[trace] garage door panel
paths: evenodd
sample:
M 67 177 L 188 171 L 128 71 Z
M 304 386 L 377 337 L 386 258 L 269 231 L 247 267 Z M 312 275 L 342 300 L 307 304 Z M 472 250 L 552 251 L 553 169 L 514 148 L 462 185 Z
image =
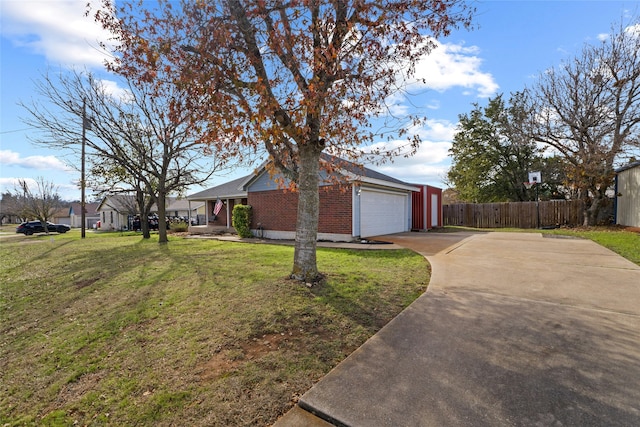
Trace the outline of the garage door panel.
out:
M 361 195 L 361 216 L 360 220 L 361 228 L 361 237 L 389 234 L 406 231 L 407 225 L 407 194 L 402 194 L 368 190 L 362 190 Z

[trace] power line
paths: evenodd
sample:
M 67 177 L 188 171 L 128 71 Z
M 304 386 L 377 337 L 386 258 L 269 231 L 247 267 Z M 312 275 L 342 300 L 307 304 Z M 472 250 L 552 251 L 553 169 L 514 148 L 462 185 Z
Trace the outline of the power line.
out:
M 0 132 L 0 134 L 4 134 L 20 132 L 28 130 L 30 130 L 33 128 L 24 128 L 22 129 L 12 130 L 8 131 L 4 131 Z

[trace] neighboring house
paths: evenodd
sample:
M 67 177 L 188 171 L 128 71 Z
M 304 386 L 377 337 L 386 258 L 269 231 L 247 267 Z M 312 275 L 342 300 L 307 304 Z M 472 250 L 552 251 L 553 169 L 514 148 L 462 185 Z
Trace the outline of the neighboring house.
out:
M 130 195 L 111 195 L 105 197 L 96 209 L 97 213 L 97 220 L 100 221 L 100 228 L 103 230 L 125 230 L 131 227 L 132 218 L 139 213 L 134 196 Z M 180 199 L 170 196 L 167 200 L 167 205 L 165 213 L 168 218 L 180 217 L 185 218 L 193 218 L 195 221 L 198 216 L 202 217 L 204 222 L 205 212 L 205 202 L 193 203 L 186 199 Z M 150 210 L 152 214 L 157 213 L 157 207 L 154 203 Z
M 616 224 L 635 227 L 640 227 L 640 161 L 637 161 L 616 170 L 615 191 L 616 194 L 615 211 Z
M 69 208 L 67 207 L 63 207 L 61 208 L 57 208 L 50 217 L 49 221 L 54 223 L 61 224 L 70 225 L 69 212 Z
M 85 203 L 85 228 L 90 229 L 94 227 L 100 219 L 100 216 L 97 210 L 99 203 Z M 73 228 L 81 228 L 82 223 L 81 219 L 82 217 L 81 206 L 81 202 L 75 202 L 70 204 L 68 213 L 69 219 L 68 225 L 69 225 Z
M 99 215 L 100 229 L 105 230 L 128 230 L 129 218 L 137 213 L 135 197 L 131 195 L 123 195 L 119 194 L 106 196 L 99 204 L 96 210 Z
M 322 160 L 331 162 L 335 176 L 321 171 L 320 188 L 320 213 L 318 227 L 318 240 L 351 241 L 373 236 L 396 233 L 417 229 L 424 230 L 441 225 L 441 190 L 434 187 L 409 184 L 373 170 L 325 155 Z M 281 175 L 273 176 L 263 167 L 255 173 L 186 197 L 191 202 L 207 202 L 205 226 L 189 228 L 193 232 L 209 232 L 221 227 L 230 227 L 232 209 L 235 204 L 247 204 L 252 206 L 252 231 L 256 236 L 272 239 L 293 239 L 295 235 L 298 194 L 280 187 L 275 183 L 282 179 Z M 411 208 L 413 203 L 420 207 L 417 211 Z M 412 218 L 414 213 L 419 217 L 415 223 Z M 221 209 L 214 215 L 217 204 Z M 431 206 L 432 201 L 437 201 L 436 207 Z M 336 175 L 342 184 L 336 184 Z

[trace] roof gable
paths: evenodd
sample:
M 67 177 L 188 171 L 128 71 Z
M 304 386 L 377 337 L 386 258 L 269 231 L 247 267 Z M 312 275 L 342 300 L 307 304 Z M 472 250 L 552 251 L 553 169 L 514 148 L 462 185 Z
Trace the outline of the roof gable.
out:
M 136 205 L 135 200 L 135 196 L 132 195 L 116 194 L 107 196 L 102 200 L 96 209 L 96 211 L 109 210 L 113 210 L 120 213 L 129 213 Z

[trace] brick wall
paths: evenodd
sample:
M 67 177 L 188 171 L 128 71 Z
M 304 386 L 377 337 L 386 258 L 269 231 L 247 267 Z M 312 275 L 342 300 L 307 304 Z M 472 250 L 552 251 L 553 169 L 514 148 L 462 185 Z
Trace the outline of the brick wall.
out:
M 209 222 L 211 225 L 220 226 L 227 226 L 227 204 L 225 203 L 214 221 L 213 216 L 213 212 L 216 200 L 207 201 L 207 207 Z M 233 207 L 233 201 L 231 201 L 232 205 Z
M 341 188 L 337 186 L 320 187 L 320 203 L 319 230 L 320 233 L 352 234 L 352 193 L 351 186 L 344 186 Z
M 295 231 L 297 214 L 298 193 L 282 190 L 272 190 L 260 192 L 249 192 L 248 197 L 248 204 L 252 206 L 252 228 L 256 229 L 260 223 L 265 230 Z M 352 234 L 352 194 L 350 186 L 341 190 L 338 186 L 326 186 L 320 188 L 320 214 L 318 228 L 318 232 L 323 233 Z
M 232 224 L 227 224 L 227 210 L 229 213 L 229 217 L 230 223 L 233 211 L 233 207 L 237 204 L 247 204 L 247 198 L 240 199 L 223 199 L 224 204 L 220 211 L 215 220 L 213 218 L 213 211 L 215 206 L 216 200 L 207 201 L 207 207 L 209 218 L 209 224 L 217 226 L 226 226 Z

